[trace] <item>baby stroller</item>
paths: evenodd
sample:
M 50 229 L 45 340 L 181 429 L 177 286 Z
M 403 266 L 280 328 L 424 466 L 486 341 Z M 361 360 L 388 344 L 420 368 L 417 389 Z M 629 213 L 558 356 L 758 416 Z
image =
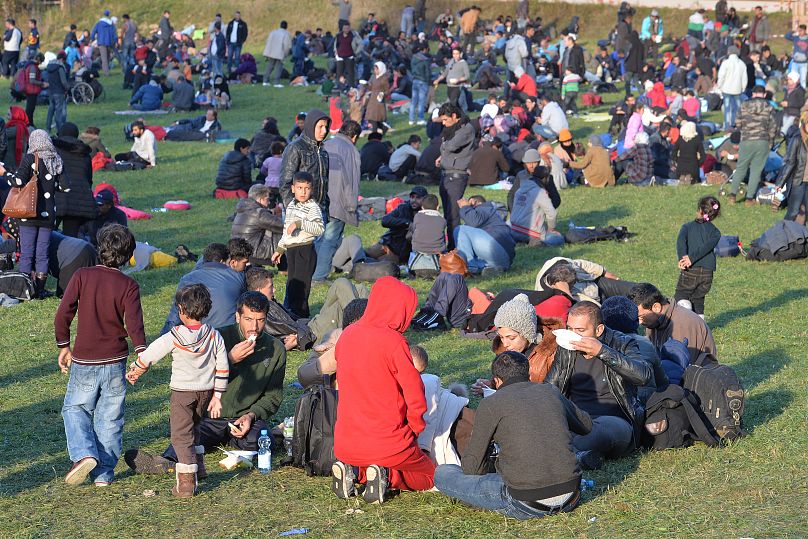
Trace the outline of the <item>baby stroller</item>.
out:
M 90 104 L 99 99 L 104 90 L 98 79 L 100 75 L 96 69 L 92 69 L 82 68 L 70 77 L 69 90 L 69 94 L 73 102 L 78 105 L 85 105 Z

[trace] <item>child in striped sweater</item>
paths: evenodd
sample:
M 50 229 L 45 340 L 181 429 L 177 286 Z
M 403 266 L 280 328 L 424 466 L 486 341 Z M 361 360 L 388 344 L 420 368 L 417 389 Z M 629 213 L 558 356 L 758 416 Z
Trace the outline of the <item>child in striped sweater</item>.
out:
M 579 90 L 579 86 L 582 81 L 581 77 L 569 68 L 566 68 L 562 83 L 562 97 L 564 104 L 564 108 L 567 114 L 577 114 L 577 97 Z
M 183 498 L 191 497 L 196 493 L 197 477 L 206 477 L 204 465 L 204 446 L 198 444 L 197 427 L 206 411 L 212 419 L 221 415 L 221 396 L 228 386 L 229 368 L 227 353 L 223 339 L 217 330 L 201 322 L 209 313 L 212 304 L 210 294 L 206 286 L 201 284 L 185 286 L 177 292 L 175 298 L 182 323 L 153 342 L 132 364 L 126 378 L 132 385 L 155 363 L 170 353 L 172 357 L 172 366 L 170 408 L 170 422 L 171 442 L 177 454 L 176 483 L 171 494 Z
M 295 174 L 292 186 L 293 199 L 286 209 L 283 235 L 272 257 L 272 262 L 277 265 L 285 252 L 287 259 L 287 282 L 285 304 L 296 318 L 310 318 L 308 302 L 312 277 L 316 268 L 317 258 L 313 243 L 325 230 L 321 208 L 311 197 L 313 178 L 308 172 L 300 171 Z

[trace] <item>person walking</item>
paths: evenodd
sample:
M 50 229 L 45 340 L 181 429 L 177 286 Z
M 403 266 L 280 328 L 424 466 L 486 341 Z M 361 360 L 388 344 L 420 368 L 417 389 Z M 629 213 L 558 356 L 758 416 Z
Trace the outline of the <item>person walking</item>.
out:
M 269 33 L 264 49 L 263 55 L 267 60 L 267 64 L 264 76 L 263 86 L 268 86 L 272 84 L 277 88 L 283 87 L 280 83 L 280 79 L 284 60 L 291 50 L 292 44 L 292 39 L 290 34 L 287 29 L 288 25 L 287 21 L 283 20 L 278 28 Z
M 20 48 L 23 36 L 20 30 L 16 26 L 15 19 L 8 17 L 5 22 L 5 29 L 3 43 L 2 64 L 0 67 L 0 72 L 4 78 L 13 78 L 17 70 L 17 65 L 20 60 Z
M 45 131 L 51 132 L 53 122 L 58 132 L 67 120 L 67 94 L 68 90 L 67 69 L 65 65 L 66 55 L 65 51 L 59 51 L 55 60 L 49 63 L 46 70 L 48 85 L 48 93 L 49 105 L 46 120 Z
M 131 20 L 130 15 L 125 13 L 122 17 L 123 21 L 123 25 L 121 33 L 121 46 L 122 44 L 121 55 L 123 60 L 122 65 L 122 70 L 126 73 L 134 64 L 134 54 L 136 47 L 135 39 L 138 31 L 137 24 Z
M 105 10 L 102 16 L 93 27 L 90 36 L 90 41 L 97 41 L 102 66 L 102 70 L 105 75 L 109 75 L 109 65 L 111 57 L 111 53 L 117 49 L 118 41 L 117 31 L 114 23 L 110 18 L 110 10 Z
M 748 77 L 746 65 L 739 57 L 739 49 L 733 45 L 728 48 L 728 57 L 722 62 L 718 72 L 718 77 L 717 86 L 723 96 L 723 107 L 724 117 L 723 130 L 728 131 L 735 126 L 737 113 L 740 106 L 740 95 L 745 91 L 748 81 Z
M 248 25 L 242 20 L 240 11 L 236 11 L 233 18 L 226 26 L 225 38 L 227 42 L 227 69 L 228 73 L 232 73 L 234 66 L 238 67 L 242 48 L 248 36 Z
M 778 130 L 777 122 L 774 117 L 774 109 L 766 98 L 766 90 L 763 86 L 757 85 L 752 90 L 752 98 L 743 103 L 737 118 L 737 127 L 741 134 L 738 165 L 732 177 L 732 184 L 731 193 L 728 198 L 729 204 L 734 204 L 741 184 L 749 171 L 749 177 L 746 195 L 745 206 L 752 206 L 757 203 L 755 198 L 762 172 Z
M 458 205 L 458 200 L 462 199 L 469 179 L 469 170 L 475 143 L 475 133 L 472 125 L 459 107 L 450 103 L 444 103 L 439 110 L 439 118 L 443 126 L 440 154 L 435 165 L 440 167 L 442 172 L 439 190 L 442 205 L 447 223 L 448 242 L 447 246 L 450 251 L 455 248 L 454 230 L 460 223 L 460 209 Z

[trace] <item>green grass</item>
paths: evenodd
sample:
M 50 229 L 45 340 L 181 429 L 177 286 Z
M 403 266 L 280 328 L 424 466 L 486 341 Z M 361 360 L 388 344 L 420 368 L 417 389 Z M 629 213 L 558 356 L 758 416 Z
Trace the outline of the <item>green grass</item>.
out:
M 806 424 L 808 403 L 805 314 L 808 304 L 808 284 L 805 261 L 775 264 L 753 263 L 738 259 L 721 259 L 706 312 L 718 345 L 721 360 L 737 369 L 749 392 L 745 421 L 751 435 L 721 450 L 699 446 L 683 450 L 633 455 L 585 476 L 597 482 L 578 509 L 570 514 L 524 523 L 464 507 L 437 493 L 405 494 L 378 508 L 335 499 L 325 479 L 310 479 L 297 469 L 278 469 L 266 477 L 254 472 L 226 472 L 216 467 L 219 454 L 208 455 L 210 477 L 201 483 L 201 496 L 180 502 L 170 497 L 171 477 L 132 476 L 122 461 L 110 488 L 67 487 L 62 479 L 69 467 L 60 412 L 66 381 L 57 368 L 52 321 L 56 299 L 0 310 L 0 515 L 0 537 L 191 537 L 270 537 L 290 528 L 307 527 L 311 537 L 534 537 L 538 536 L 649 537 L 797 537 L 806 535 Z M 558 255 L 594 259 L 624 278 L 657 283 L 667 293 L 673 292 L 677 275 L 674 243 L 680 225 L 693 217 L 697 198 L 715 188 L 689 187 L 641 189 L 624 186 L 603 190 L 579 188 L 562 192 L 559 227 L 571 220 L 580 225 L 623 224 L 638 235 L 628 242 L 545 249 L 519 248 L 514 270 L 495 280 L 471 280 L 470 285 L 496 290 L 515 286 L 532 288 L 535 272 L 547 258 Z M 113 182 L 127 205 L 145 210 L 171 199 L 188 199 L 193 210 L 157 215 L 151 220 L 130 223 L 137 237 L 170 252 L 181 242 L 199 254 L 208 242 L 228 239 L 233 202 L 211 199 L 216 166 L 227 144 L 160 143 L 156 169 L 134 173 L 99 173 L 94 180 Z M 160 452 L 168 442 L 169 362 L 163 362 L 129 392 L 123 448 L 142 447 Z M 221 115 L 224 127 L 249 136 L 267 113 L 276 116 L 287 130 L 296 112 L 323 104 L 311 89 L 272 89 L 234 87 L 235 108 Z M 470 382 L 486 373 L 492 357 L 486 342 L 465 340 L 454 333 L 406 335 L 429 350 L 432 370 L 448 382 Z M 112 152 L 129 149 L 120 127 L 132 118 L 113 117 L 109 112 L 126 107 L 118 75 L 102 79 L 108 93 L 102 102 L 85 108 L 69 106 L 69 119 L 82 127 L 97 124 Z M 148 337 L 153 340 L 162 325 L 178 280 L 190 265 L 138 273 Z M 738 234 L 746 244 L 780 218 L 766 208 L 726 207 L 716 224 L 725 233 Z M 362 195 L 390 194 L 403 189 L 398 183 L 362 183 Z M 288 389 L 275 421 L 292 414 L 298 391 Z M 358 229 L 367 245 L 378 237 L 382 228 L 374 221 Z M 396 144 L 413 132 L 400 117 L 392 116 Z M 575 121 L 573 129 L 577 140 L 605 126 Z M 286 383 L 292 382 L 303 353 L 290 353 Z M 317 287 L 311 300 L 315 313 L 326 289 Z M 429 282 L 411 282 L 425 299 Z M 178 116 L 148 117 L 159 123 L 171 122 Z M 483 191 L 487 196 L 503 201 L 504 192 Z M 143 497 L 145 489 L 156 489 L 157 497 Z M 365 513 L 346 514 L 347 509 L 359 506 Z M 36 120 L 43 123 L 45 110 L 39 109 Z M 278 295 L 283 296 L 283 280 L 279 278 Z M 545 456 L 535 454 L 537 467 Z

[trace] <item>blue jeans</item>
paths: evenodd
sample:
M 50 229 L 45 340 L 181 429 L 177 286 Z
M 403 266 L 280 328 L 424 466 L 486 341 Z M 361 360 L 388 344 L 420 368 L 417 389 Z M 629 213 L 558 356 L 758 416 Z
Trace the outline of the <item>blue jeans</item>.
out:
M 734 95 L 724 94 L 723 97 L 724 124 L 722 129 L 728 130 L 734 126 L 736 122 L 736 119 L 740 105 L 741 100 L 739 95 Z
M 424 120 L 424 112 L 427 105 L 429 86 L 426 82 L 418 80 L 413 80 L 412 85 L 412 99 L 410 104 L 409 121 L 411 122 Z
M 572 445 L 576 451 L 593 451 L 610 458 L 619 458 L 630 454 L 633 450 L 633 438 L 634 430 L 632 425 L 624 418 L 613 416 L 601 416 L 593 418 L 592 429 L 588 435 L 573 435 Z
M 466 225 L 461 225 L 454 229 L 455 242 L 457 249 L 466 259 L 470 272 L 479 273 L 485 267 L 499 268 L 505 270 L 510 269 L 511 261 L 505 249 L 486 231 Z
M 72 364 L 62 411 L 70 461 L 77 462 L 86 457 L 93 457 L 98 463 L 90 477 L 95 481 L 111 481 L 121 452 L 124 420 L 124 404 L 126 393 L 126 382 L 124 376 L 126 368 L 125 361 L 112 364 L 95 366 Z
M 52 124 L 54 120 L 57 133 L 67 119 L 67 104 L 65 95 L 59 93 L 49 96 L 49 104 L 46 121 L 46 130 L 50 132 Z
M 26 274 L 33 272 L 47 274 L 49 270 L 49 249 L 51 232 L 50 228 L 23 225 L 19 227 L 20 231 L 20 254 L 19 271 Z
M 807 82 L 808 74 L 808 63 L 806 62 L 800 63 L 791 61 L 790 70 L 798 73 L 800 77 L 800 83 L 804 88 L 808 88 Z
M 567 512 L 573 509 L 577 504 L 577 497 L 575 503 L 566 505 L 553 512 L 534 509 L 515 500 L 511 497 L 501 476 L 495 473 L 483 475 L 468 475 L 464 474 L 461 467 L 453 464 L 445 464 L 437 467 L 434 476 L 435 487 L 441 492 L 448 496 L 462 501 L 473 506 L 497 512 L 509 517 L 524 520 L 552 515 L 556 512 Z
M 333 256 L 336 251 L 341 244 L 345 223 L 341 220 L 331 217 L 323 216 L 328 218 L 324 233 L 316 239 L 314 244 L 317 255 L 317 265 L 311 280 L 325 280 L 331 272 Z
M 227 56 L 227 62 L 228 72 L 233 72 L 233 66 L 238 67 L 240 60 L 242 45 L 232 43 L 228 43 Z
M 224 59 L 217 56 L 210 56 L 211 68 L 212 75 L 218 75 L 223 76 L 223 72 L 222 70 Z
M 801 205 L 805 205 L 808 209 L 808 183 L 802 182 L 796 185 L 791 185 L 788 197 L 788 204 L 786 214 L 783 219 L 794 221 L 799 214 Z
M 534 124 L 532 128 L 533 132 L 538 135 L 542 137 L 543 139 L 552 141 L 556 139 L 558 135 L 550 128 L 544 125 L 538 124 Z

